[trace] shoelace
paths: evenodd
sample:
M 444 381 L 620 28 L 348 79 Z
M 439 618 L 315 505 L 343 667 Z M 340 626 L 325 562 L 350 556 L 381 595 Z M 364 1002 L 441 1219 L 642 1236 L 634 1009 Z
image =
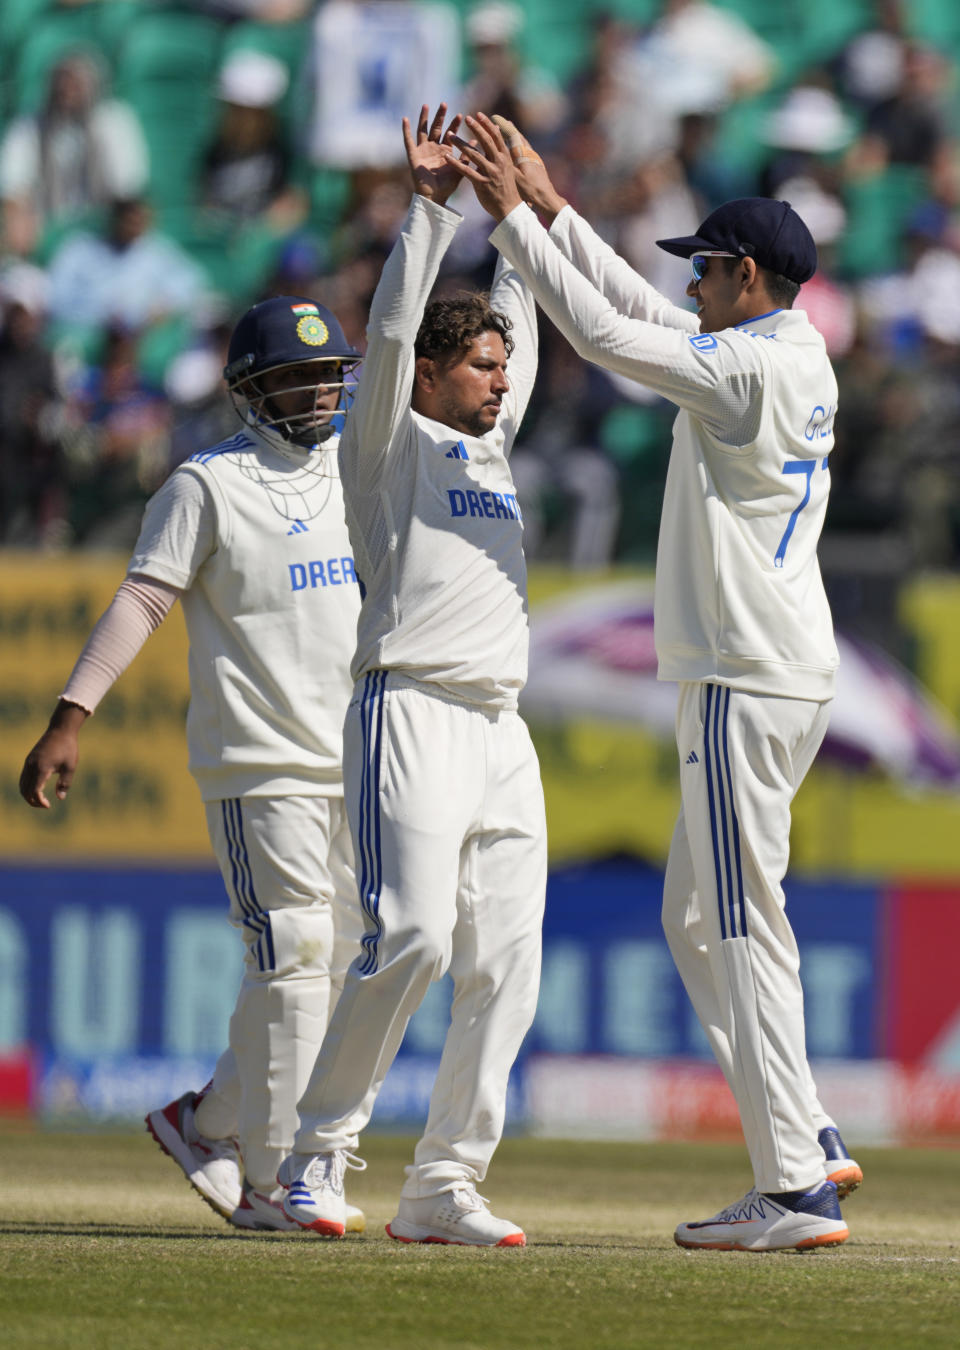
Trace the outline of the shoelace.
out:
M 452 1197 L 457 1206 L 465 1211 L 478 1211 L 484 1208 L 488 1201 L 477 1193 L 474 1187 L 464 1185 L 451 1187 Z
M 752 1189 L 738 1202 L 727 1207 L 721 1211 L 715 1216 L 717 1221 L 726 1221 L 731 1219 L 746 1207 L 758 1200 L 758 1196 L 756 1190 Z
M 313 1189 L 329 1188 L 336 1193 L 343 1193 L 345 1172 L 347 1168 L 358 1171 L 366 1170 L 367 1165 L 365 1161 L 345 1150 L 337 1150 L 331 1153 L 317 1155 L 311 1160 L 302 1177 L 303 1184 Z

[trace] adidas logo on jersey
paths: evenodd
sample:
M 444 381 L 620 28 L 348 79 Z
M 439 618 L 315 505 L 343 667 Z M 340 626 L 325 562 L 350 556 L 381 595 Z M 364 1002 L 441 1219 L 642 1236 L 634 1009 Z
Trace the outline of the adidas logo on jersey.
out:
M 453 448 L 446 452 L 445 457 L 465 461 L 469 461 L 469 456 L 465 448 L 463 441 L 459 441 Z
M 294 522 L 292 527 L 287 531 L 287 536 L 308 532 L 308 526 L 298 519 L 294 521 Z
M 687 764 L 699 764 L 699 758 L 695 751 L 691 751 L 687 758 L 685 762 Z

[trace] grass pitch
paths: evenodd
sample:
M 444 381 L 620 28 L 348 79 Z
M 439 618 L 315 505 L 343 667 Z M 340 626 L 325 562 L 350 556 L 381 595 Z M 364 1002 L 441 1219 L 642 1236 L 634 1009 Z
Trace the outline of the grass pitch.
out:
M 0 1345 L 10 1350 L 298 1350 L 299 1346 L 367 1350 L 620 1350 L 698 1346 L 708 1350 L 901 1349 L 960 1346 L 960 1150 L 856 1150 L 866 1174 L 865 1186 L 844 1205 L 852 1236 L 844 1247 L 805 1254 L 682 1252 L 671 1239 L 678 1220 L 709 1215 L 747 1190 L 749 1178 L 743 1146 L 588 1144 L 510 1138 L 502 1144 L 483 1190 L 496 1211 L 524 1225 L 530 1245 L 524 1249 L 491 1250 L 398 1244 L 385 1237 L 413 1141 L 376 1135 L 362 1141 L 369 1171 L 349 1174 L 351 1200 L 367 1211 L 367 1235 L 329 1243 L 305 1234 L 241 1234 L 208 1210 L 146 1134 L 52 1134 L 0 1124 Z

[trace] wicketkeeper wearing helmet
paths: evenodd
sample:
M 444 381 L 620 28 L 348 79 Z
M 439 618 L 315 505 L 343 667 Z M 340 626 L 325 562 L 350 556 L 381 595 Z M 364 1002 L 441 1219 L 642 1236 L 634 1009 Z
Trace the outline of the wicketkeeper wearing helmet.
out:
M 147 1115 L 147 1127 L 212 1207 L 241 1229 L 295 1229 L 277 1204 L 276 1167 L 292 1146 L 299 1098 L 362 929 L 342 787 L 342 725 L 353 688 L 349 673 L 360 601 L 338 470 L 339 428 L 348 403 L 347 378 L 360 359 L 331 312 L 307 298 L 279 295 L 244 313 L 232 336 L 224 376 L 244 427 L 228 440 L 197 453 L 176 469 L 148 504 L 125 579 L 83 650 L 46 731 L 25 761 L 20 790 L 31 806 L 48 807 L 44 785 L 57 774 L 56 796 L 64 799 L 78 764 L 78 730 L 176 601 L 182 602 L 190 643 L 189 764 L 204 800 L 209 832 L 230 901 L 230 919 L 245 940 L 245 973 L 230 1027 L 230 1049 L 221 1057 L 211 1084 Z M 351 1209 L 347 1229 L 363 1229 L 363 1215 Z

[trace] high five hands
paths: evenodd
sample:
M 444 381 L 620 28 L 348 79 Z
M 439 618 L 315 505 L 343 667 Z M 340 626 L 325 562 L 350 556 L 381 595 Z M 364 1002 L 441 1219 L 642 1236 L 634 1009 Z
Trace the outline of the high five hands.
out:
M 464 119 L 475 139 L 468 144 L 455 134 L 450 141 L 462 151 L 459 159 L 454 159 L 452 148 L 445 151 L 455 171 L 470 179 L 480 203 L 494 219 L 501 220 L 524 199 L 551 221 L 567 202 L 554 189 L 542 159 L 512 122 L 496 113 L 492 119 L 482 112 Z

